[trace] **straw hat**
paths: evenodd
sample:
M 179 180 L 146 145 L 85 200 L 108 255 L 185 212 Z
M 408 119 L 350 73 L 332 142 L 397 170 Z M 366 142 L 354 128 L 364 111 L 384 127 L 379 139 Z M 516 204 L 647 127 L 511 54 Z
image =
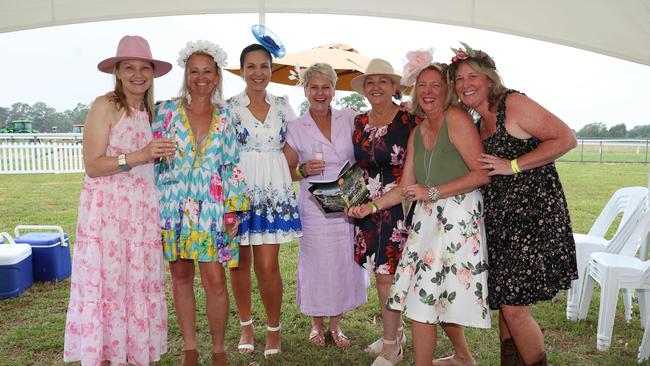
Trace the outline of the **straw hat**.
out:
M 378 58 L 370 60 L 366 69 L 365 73 L 352 79 L 351 83 L 352 89 L 360 94 L 363 94 L 363 87 L 365 80 L 368 76 L 375 75 L 385 75 L 389 77 L 394 81 L 396 85 L 400 85 L 401 76 L 395 72 L 392 66 L 389 62 Z
M 150 47 L 147 41 L 143 38 L 139 36 L 131 36 L 127 35 L 121 39 L 117 47 L 116 56 L 105 59 L 98 64 L 98 69 L 103 72 L 112 74 L 115 66 L 119 62 L 125 60 L 139 60 L 148 61 L 152 63 L 154 67 L 154 76 L 157 77 L 164 75 L 172 69 L 172 65 L 167 62 L 153 59 Z

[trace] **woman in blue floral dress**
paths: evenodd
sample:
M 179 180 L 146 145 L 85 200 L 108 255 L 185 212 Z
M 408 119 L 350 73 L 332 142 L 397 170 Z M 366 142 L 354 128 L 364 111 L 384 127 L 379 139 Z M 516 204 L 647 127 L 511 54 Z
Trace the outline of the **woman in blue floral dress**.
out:
M 206 298 L 206 311 L 212 335 L 212 365 L 226 365 L 224 342 L 229 303 L 224 268 L 238 265 L 237 220 L 235 212 L 248 210 L 248 200 L 245 194 L 245 183 L 242 173 L 237 166 L 239 155 L 236 136 L 228 110 L 221 105 L 221 70 L 225 62 L 226 54 L 218 46 L 206 41 L 191 42 L 180 52 L 179 65 L 185 69 L 181 98 L 164 102 L 158 106 L 153 128 L 155 137 L 173 136 L 177 144 L 177 150 L 172 163 L 162 161 L 158 167 L 157 184 L 160 192 L 162 240 L 165 258 L 169 261 L 172 278 L 174 303 L 180 329 L 183 336 L 184 358 L 182 365 L 196 365 L 198 361 L 196 338 L 196 306 L 193 286 L 196 260 L 200 271 Z
M 254 351 L 253 336 L 253 321 L 251 311 L 251 282 L 250 269 L 253 261 L 260 292 L 267 316 L 267 338 L 264 354 L 266 358 L 280 352 L 280 312 L 283 292 L 279 264 L 279 244 L 291 242 L 301 236 L 301 228 L 295 191 L 283 149 L 286 138 L 287 122 L 296 118 L 286 97 L 275 97 L 265 90 L 270 81 L 272 60 L 269 51 L 259 44 L 253 44 L 243 50 L 240 57 L 241 73 L 246 83 L 246 89 L 227 101 L 232 114 L 241 154 L 240 166 L 246 178 L 247 192 L 250 199 L 250 209 L 241 215 L 240 236 L 240 259 L 239 268 L 231 270 L 231 282 L 240 317 L 242 332 L 238 348 L 242 354 Z

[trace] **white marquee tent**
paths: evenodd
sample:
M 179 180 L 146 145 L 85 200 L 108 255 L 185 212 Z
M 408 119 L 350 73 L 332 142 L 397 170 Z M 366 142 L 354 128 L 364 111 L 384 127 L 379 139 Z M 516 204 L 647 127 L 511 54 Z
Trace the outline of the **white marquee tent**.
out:
M 215 13 L 258 13 L 262 15 L 268 13 L 313 13 L 357 15 L 396 18 L 463 26 L 511 34 L 579 48 L 650 66 L 650 0 L 445 0 L 288 0 L 32 0 L 0 0 L 0 33 L 35 28 L 87 22 L 128 18 Z

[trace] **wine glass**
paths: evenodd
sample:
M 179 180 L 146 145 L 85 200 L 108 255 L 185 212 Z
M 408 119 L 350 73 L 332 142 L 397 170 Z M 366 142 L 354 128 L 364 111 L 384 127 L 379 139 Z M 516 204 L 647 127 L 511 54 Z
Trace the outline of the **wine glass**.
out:
M 162 184 L 167 184 L 174 183 L 178 181 L 173 172 L 173 165 L 175 156 L 175 152 L 174 155 L 164 156 L 161 160 L 162 167 L 161 180 Z M 171 139 L 175 141 L 175 131 L 167 130 L 163 132 L 162 138 L 167 139 Z
M 310 146 L 312 147 L 313 159 L 317 160 L 324 161 L 324 157 L 322 144 L 320 143 L 314 143 Z M 322 179 L 323 177 L 323 171 L 321 171 L 320 175 Z

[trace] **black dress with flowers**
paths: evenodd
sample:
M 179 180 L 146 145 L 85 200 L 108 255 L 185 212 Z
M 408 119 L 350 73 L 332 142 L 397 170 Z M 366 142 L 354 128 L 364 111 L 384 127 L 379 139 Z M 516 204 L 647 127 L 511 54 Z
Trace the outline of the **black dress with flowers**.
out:
M 493 176 L 491 183 L 483 187 L 489 264 L 488 281 L 488 301 L 491 308 L 497 310 L 503 305 L 522 306 L 553 298 L 560 289 L 568 289 L 572 280 L 577 278 L 575 247 L 566 200 L 554 162 L 516 175 Z M 505 99 L 515 90 L 509 90 L 500 100 L 497 112 L 496 132 L 482 142 L 486 153 L 510 160 L 534 150 L 541 142 L 538 138 L 519 139 L 510 135 L 505 128 L 506 108 Z
M 404 110 L 399 110 L 391 123 L 380 128 L 373 127 L 369 124 L 368 113 L 358 115 L 355 119 L 353 138 L 355 158 L 365 172 L 371 199 L 376 199 L 399 184 L 405 159 L 407 145 L 410 131 L 419 123 L 419 119 Z M 401 204 L 388 209 L 370 215 L 363 219 L 355 219 L 355 261 L 368 270 L 380 274 L 394 274 L 401 256 L 402 249 L 407 238 L 407 234 Z

